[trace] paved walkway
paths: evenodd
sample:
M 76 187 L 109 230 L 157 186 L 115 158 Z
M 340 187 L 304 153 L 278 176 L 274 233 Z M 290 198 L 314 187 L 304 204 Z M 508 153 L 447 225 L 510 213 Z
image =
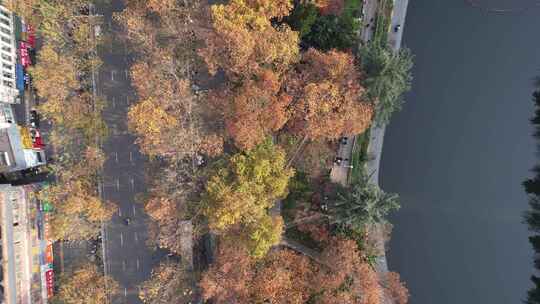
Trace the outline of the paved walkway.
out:
M 367 164 L 367 172 L 371 175 L 370 182 L 379 185 L 379 170 L 385 131 L 386 126 L 378 126 L 374 124 L 371 128 L 370 141 L 368 148 L 368 154 L 369 160 Z M 394 5 L 394 9 L 391 21 L 391 26 L 392 30 L 389 34 L 389 42 L 393 51 L 396 52 L 401 48 L 402 35 L 405 24 L 406 12 L 408 4 L 408 0 L 395 0 Z M 393 31 L 396 25 L 400 25 L 400 30 L 397 32 Z
M 366 165 L 366 170 L 370 176 L 369 182 L 373 184 L 379 185 L 379 171 L 386 125 L 378 126 L 373 124 L 370 131 L 370 139 L 368 147 L 368 161 Z M 391 20 L 391 31 L 388 37 L 390 46 L 394 52 L 400 51 L 403 29 L 404 29 L 408 0 L 394 0 L 394 5 L 393 14 Z M 360 43 L 367 43 L 371 38 L 373 33 L 371 25 L 367 26 L 375 15 L 378 5 L 378 0 L 367 0 L 364 5 L 365 19 L 364 27 L 361 34 L 361 39 Z M 381 249 L 382 254 L 376 258 L 376 268 L 379 275 L 383 275 L 389 271 L 385 254 L 385 248 L 383 232 L 383 228 L 380 224 L 375 227 L 375 235 L 372 237 L 379 242 L 375 245 Z M 330 177 L 332 181 L 340 184 L 347 185 L 347 181 L 349 167 L 334 165 L 331 171 Z M 355 137 L 350 137 L 347 146 L 338 148 L 338 156 L 344 159 L 352 159 L 352 148 Z M 394 300 L 386 298 L 382 300 L 384 304 L 392 304 Z M 400 25 L 400 29 L 396 32 L 394 29 L 396 25 Z

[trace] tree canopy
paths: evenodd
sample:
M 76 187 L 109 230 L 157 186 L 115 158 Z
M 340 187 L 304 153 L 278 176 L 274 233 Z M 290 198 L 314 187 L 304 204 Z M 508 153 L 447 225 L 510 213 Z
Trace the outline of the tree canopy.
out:
M 329 204 L 329 214 L 333 223 L 349 226 L 353 229 L 362 229 L 365 225 L 369 226 L 378 223 L 383 223 L 387 215 L 392 211 L 400 208 L 397 194 L 392 194 L 386 193 L 377 186 L 365 180 L 356 183 L 347 188 L 342 188 L 338 193 L 336 201 Z
M 349 10 L 345 11 L 345 4 L 343 0 L 325 0 L 323 1 L 302 1 L 296 4 L 292 12 L 285 20 L 295 31 L 298 31 L 302 40 L 302 46 L 307 48 L 312 47 L 324 51 L 328 51 L 332 49 L 337 49 L 343 51 L 351 50 L 357 42 L 360 27 L 360 23 L 354 13 Z
M 231 79 L 249 79 L 253 75 L 257 74 L 259 69 L 264 68 L 270 69 L 277 73 L 283 72 L 293 63 L 297 61 L 299 53 L 299 40 L 298 33 L 291 30 L 289 26 L 284 24 L 276 26 L 272 24 L 272 19 L 281 19 L 289 14 L 292 7 L 292 0 L 271 1 L 259 0 L 250 1 L 244 0 L 233 0 L 225 4 L 211 5 L 212 29 L 201 31 L 206 47 L 199 49 L 199 53 L 206 63 L 211 73 L 215 74 L 219 68 L 224 70 Z
M 85 264 L 68 275 L 70 276 L 64 275 L 60 276 L 58 293 L 53 297 L 53 303 L 66 304 L 101 304 L 106 303 L 109 297 L 119 292 L 119 284 L 110 277 L 106 276 L 99 272 L 98 268 L 92 264 Z
M 285 167 L 285 154 L 280 148 L 273 145 L 269 139 L 249 151 L 235 154 L 227 160 L 220 162 L 206 184 L 206 192 L 203 197 L 203 211 L 208 220 L 211 229 L 221 233 L 234 228 L 239 225 L 241 233 L 240 237 L 247 241 L 247 246 L 253 255 L 259 255 L 263 253 L 273 244 L 277 243 L 281 230 L 280 219 L 271 219 L 268 211 L 278 199 L 282 198 L 287 194 L 288 182 L 294 171 Z
M 375 120 L 377 124 L 388 124 L 393 113 L 401 109 L 403 102 L 402 95 L 410 89 L 412 80 L 411 69 L 413 65 L 413 57 L 408 49 L 401 49 L 395 54 L 389 47 L 370 42 L 359 50 L 359 60 L 366 75 L 364 82 L 366 86 L 369 97 L 375 102 Z
M 305 256 L 286 249 L 272 251 L 264 258 L 255 260 L 243 249 L 228 243 L 220 246 L 216 260 L 204 274 L 200 284 L 205 301 L 211 299 L 216 303 L 322 303 L 326 304 L 341 303 L 364 304 L 376 304 L 381 303 L 382 297 L 386 290 L 380 282 L 376 273 L 363 259 L 354 242 L 336 238 L 330 238 L 321 254 L 323 264 L 318 263 Z
M 142 283 L 139 290 L 139 298 L 146 304 L 158 304 L 181 303 L 189 303 L 195 300 L 195 294 L 194 289 L 195 285 L 192 272 L 180 263 L 168 262 L 163 262 L 158 267 L 153 269 L 150 279 Z
M 309 49 L 304 55 L 296 70 L 291 72 L 285 84 L 287 93 L 293 97 L 292 105 L 293 109 L 292 117 L 288 123 L 288 127 L 291 132 L 314 139 L 334 139 L 346 134 L 360 134 L 369 127 L 373 113 L 373 109 L 365 94 L 365 90 L 360 83 L 360 73 L 354 65 L 354 57 L 350 54 L 333 50 L 327 53 L 323 53 L 314 49 Z

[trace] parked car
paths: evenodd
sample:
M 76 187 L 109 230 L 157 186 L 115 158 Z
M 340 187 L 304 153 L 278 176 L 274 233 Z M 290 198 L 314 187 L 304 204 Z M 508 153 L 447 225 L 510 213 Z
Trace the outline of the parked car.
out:
M 39 128 L 40 124 L 40 116 L 37 112 L 36 110 L 31 110 L 30 113 L 30 123 L 33 128 Z
M 400 30 L 401 26 L 400 24 L 396 25 L 394 28 L 394 32 L 396 32 L 396 33 Z

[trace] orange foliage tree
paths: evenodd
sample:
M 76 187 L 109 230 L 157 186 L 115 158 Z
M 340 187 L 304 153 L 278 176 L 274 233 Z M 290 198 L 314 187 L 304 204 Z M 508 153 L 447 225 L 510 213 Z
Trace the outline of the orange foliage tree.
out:
M 237 146 L 243 150 L 247 150 L 252 148 L 263 141 L 268 135 L 282 128 L 288 119 L 288 114 L 286 110 L 290 102 L 290 98 L 286 95 L 279 95 L 281 83 L 276 74 L 270 70 L 265 69 L 260 71 L 256 78 L 244 81 L 241 86 L 233 89 L 226 89 L 216 94 L 214 98 L 216 105 L 224 110 L 225 125 L 228 135 L 231 136 Z
M 283 304 L 304 303 L 314 291 L 309 279 L 312 275 L 315 267 L 308 258 L 288 250 L 280 250 L 269 253 L 262 261 L 254 261 L 243 248 L 234 247 L 231 243 L 223 243 L 219 248 L 216 260 L 204 274 L 200 284 L 205 301 L 211 299 L 216 303 L 278 303 Z
M 350 54 L 333 50 L 327 53 L 323 53 L 314 49 L 310 49 L 304 55 L 297 69 L 289 73 L 285 86 L 287 93 L 293 95 L 292 108 L 293 106 L 292 117 L 288 123 L 289 130 L 294 133 L 314 139 L 333 139 L 345 134 L 356 134 L 361 133 L 370 126 L 373 115 L 373 106 L 368 100 L 364 89 L 360 84 L 360 74 L 354 64 L 354 57 Z
M 337 303 L 376 304 L 381 303 L 383 292 L 382 287 L 379 283 L 377 274 L 366 261 L 365 262 L 354 241 L 337 238 L 332 238 L 323 251 L 321 255 L 323 262 L 332 268 L 324 269 L 316 274 L 315 281 L 317 286 L 325 286 L 321 295 L 320 303 L 326 304 Z
M 345 6 L 344 0 L 317 0 L 319 1 L 315 1 L 315 6 L 316 4 L 319 8 L 321 15 L 333 15 L 337 16 L 341 15 Z
M 354 241 L 331 237 L 323 237 L 324 248 L 321 254 L 320 264 L 301 254 L 295 253 L 287 249 L 276 250 L 269 253 L 265 258 L 258 260 L 251 258 L 244 249 L 232 246 L 229 242 L 221 244 L 216 261 L 204 274 L 200 285 L 205 300 L 211 299 L 218 303 L 305 303 L 308 299 L 321 304 L 347 303 L 354 304 L 378 304 L 382 302 L 384 289 L 380 283 L 378 275 L 365 260 Z
M 204 274 L 200 283 L 202 290 L 202 295 L 205 300 L 213 299 L 215 303 L 249 303 L 251 282 L 254 275 L 253 262 L 247 251 L 242 248 L 224 245 L 218 247 L 216 260 Z
M 393 299 L 395 303 L 400 304 L 407 304 L 409 297 L 409 292 L 404 283 L 400 279 L 400 274 L 393 272 L 387 272 L 387 283 L 386 290 L 389 295 L 391 299 Z
M 197 65 L 197 56 L 195 52 L 195 46 L 198 42 L 193 32 L 199 25 L 198 21 L 207 19 L 200 13 L 200 3 L 196 1 L 185 1 L 183 5 L 171 0 L 163 1 L 137 1 L 128 1 L 127 9 L 114 16 L 126 29 L 128 39 L 135 51 L 140 54 L 139 59 L 131 68 L 131 78 L 140 100 L 130 110 L 129 116 L 131 129 L 138 137 L 138 142 L 145 154 L 176 158 L 180 158 L 200 152 L 214 156 L 222 152 L 223 140 L 221 133 L 221 122 L 215 117 L 211 117 L 212 111 L 208 111 L 204 95 L 194 91 L 191 81 L 192 71 Z
M 280 19 L 289 14 L 292 7 L 292 1 L 288 0 L 271 1 L 267 0 L 233 0 L 224 5 L 212 5 L 211 10 L 212 21 L 209 28 L 202 28 L 199 32 L 205 43 L 206 47 L 199 49 L 199 53 L 208 66 L 209 71 L 213 74 L 220 68 L 224 70 L 230 78 L 250 78 L 261 68 L 270 68 L 277 72 L 283 72 L 293 63 L 297 60 L 299 52 L 299 38 L 298 33 L 291 30 L 287 25 L 273 26 L 270 19 Z

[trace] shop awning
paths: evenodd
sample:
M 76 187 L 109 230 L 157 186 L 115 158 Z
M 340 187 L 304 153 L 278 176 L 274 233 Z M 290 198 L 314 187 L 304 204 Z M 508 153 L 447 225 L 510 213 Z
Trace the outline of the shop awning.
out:
M 31 59 L 29 53 L 29 49 L 30 45 L 26 42 L 22 41 L 20 42 L 19 43 L 19 53 L 21 61 L 22 66 L 26 68 L 27 67 L 31 65 Z
M 17 63 L 16 66 L 16 86 L 17 88 L 23 95 L 25 87 L 24 70 L 22 64 Z

